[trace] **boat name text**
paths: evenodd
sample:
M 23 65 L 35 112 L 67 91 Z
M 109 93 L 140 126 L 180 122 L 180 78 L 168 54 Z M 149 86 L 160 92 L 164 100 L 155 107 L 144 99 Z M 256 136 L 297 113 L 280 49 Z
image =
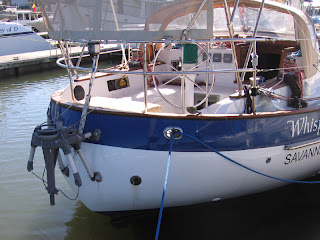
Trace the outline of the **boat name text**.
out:
M 317 156 L 320 155 L 320 145 L 318 145 L 304 150 L 288 154 L 287 153 L 286 159 L 284 163 L 286 165 L 294 162 L 298 162 L 302 160 L 308 159 L 311 157 Z
M 316 120 L 313 118 L 312 117 L 311 122 L 306 115 L 305 117 L 297 119 L 296 121 L 290 120 L 286 122 L 291 125 L 291 136 L 293 137 L 301 135 L 299 134 L 304 134 L 313 132 L 317 132 L 317 135 L 319 135 L 320 131 L 320 120 Z
M 13 32 L 17 32 L 18 31 L 18 27 L 10 27 L 8 28 L 1 28 L 0 30 L 0 34 L 3 34 Z

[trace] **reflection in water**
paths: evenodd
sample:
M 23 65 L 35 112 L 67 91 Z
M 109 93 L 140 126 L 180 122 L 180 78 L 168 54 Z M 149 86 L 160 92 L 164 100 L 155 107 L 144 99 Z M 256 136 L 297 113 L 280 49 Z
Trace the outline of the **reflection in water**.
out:
M 64 224 L 67 226 L 67 235 L 64 240 L 73 239 L 132 239 L 132 235 L 133 231 L 131 226 L 127 226 L 119 228 L 114 227 L 111 225 L 111 221 L 110 217 L 95 213 L 89 210 L 78 200 L 75 211 L 73 214 L 73 218 L 68 222 Z
M 45 194 L 45 190 L 42 183 L 31 174 L 27 172 L 26 165 L 30 149 L 30 141 L 32 132 L 35 126 L 46 120 L 46 111 L 50 98 L 50 92 L 57 90 L 66 85 L 68 81 L 65 75 L 65 71 L 49 71 L 47 72 L 20 76 L 20 77 L 1 79 L 0 84 L 0 166 L 1 170 L 0 179 L 0 190 L 1 194 L 0 201 L 0 239 L 12 240 L 31 239 L 54 239 L 63 238 L 65 229 L 62 220 L 71 216 L 73 202 L 68 202 L 60 196 L 56 198 L 59 201 L 70 209 L 64 209 L 63 205 L 50 208 L 48 205 L 48 198 Z M 36 173 L 41 174 L 44 166 L 44 162 L 40 157 L 40 149 L 36 152 L 34 168 Z M 58 186 L 65 189 L 66 185 L 62 178 L 57 180 Z M 57 81 L 58 76 L 61 80 Z
M 218 202 L 197 205 L 193 206 L 164 209 L 159 239 L 203 239 L 232 240 L 236 239 L 257 240 L 269 240 L 288 239 L 292 240 L 311 239 L 319 239 L 320 233 L 320 208 L 319 204 L 320 198 L 319 185 L 312 185 L 294 184 L 275 190 L 250 196 Z M 82 204 L 78 203 L 72 219 L 66 223 L 67 229 L 67 235 L 65 239 L 124 239 L 128 240 L 132 239 L 141 240 L 154 239 L 155 236 L 158 212 L 154 210 L 153 214 L 126 218 L 117 221 L 113 226 L 110 217 L 94 213 L 89 210 Z M 315 177 L 311 180 L 320 180 L 320 177 Z
M 141 215 L 131 216 L 120 218 L 113 218 L 101 214 L 95 213 L 86 208 L 80 201 L 78 201 L 73 216 L 71 220 L 65 223 L 67 230 L 67 235 L 64 240 L 79 239 L 122 239 L 126 240 L 135 239 L 153 239 L 155 234 L 156 227 L 157 221 L 157 213 L 153 211 L 150 213 Z

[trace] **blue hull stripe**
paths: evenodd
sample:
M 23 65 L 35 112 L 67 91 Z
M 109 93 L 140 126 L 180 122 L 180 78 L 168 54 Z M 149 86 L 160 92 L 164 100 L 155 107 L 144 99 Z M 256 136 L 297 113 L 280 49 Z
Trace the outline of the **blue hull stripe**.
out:
M 145 116 L 141 117 L 135 116 L 94 112 L 88 114 L 84 132 L 100 129 L 102 133 L 98 144 L 135 149 L 166 151 L 169 149 L 169 140 L 164 137 L 163 130 L 169 126 L 180 127 L 184 132 L 197 138 L 203 141 L 218 151 L 229 151 L 272 147 L 291 144 L 320 137 L 320 111 L 306 111 L 298 114 L 282 114 L 265 117 L 248 117 L 243 118 L 231 117 L 222 119 L 212 118 L 188 118 L 156 117 Z M 63 122 L 64 126 L 69 126 L 79 122 L 81 114 L 80 110 L 67 109 L 65 106 L 61 106 L 52 101 L 48 112 L 51 119 L 59 115 L 59 121 Z M 194 152 L 211 151 L 188 137 L 183 137 L 174 143 L 173 151 Z

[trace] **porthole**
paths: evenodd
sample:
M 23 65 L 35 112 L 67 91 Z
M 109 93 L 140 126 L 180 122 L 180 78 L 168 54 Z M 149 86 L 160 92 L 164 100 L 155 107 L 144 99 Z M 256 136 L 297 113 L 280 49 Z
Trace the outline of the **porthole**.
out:
M 77 101 L 82 101 L 80 100 L 84 99 L 85 95 L 85 92 L 82 86 L 78 85 L 74 88 L 74 96 Z

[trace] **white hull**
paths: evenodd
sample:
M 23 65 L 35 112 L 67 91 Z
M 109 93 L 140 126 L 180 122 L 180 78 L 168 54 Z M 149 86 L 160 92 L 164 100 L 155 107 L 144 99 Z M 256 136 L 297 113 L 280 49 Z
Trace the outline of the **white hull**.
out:
M 79 191 L 79 198 L 90 210 L 98 212 L 124 211 L 160 208 L 168 156 L 168 152 L 158 151 L 137 150 L 105 146 L 94 144 L 83 143 L 82 148 L 93 171 L 99 171 L 102 176 L 102 182 L 91 181 L 79 157 L 74 155 L 75 162 L 83 183 Z M 192 153 L 172 152 L 166 196 L 164 204 L 165 207 L 188 205 L 241 196 L 264 191 L 287 184 L 285 182 L 271 179 L 243 168 L 212 152 Z M 230 158 L 257 171 L 276 177 L 293 180 L 302 179 L 316 174 L 320 166 L 319 155 L 307 156 L 299 161 L 293 161 L 289 162 L 286 158 L 288 154 L 294 155 L 293 151 L 301 153 L 309 148 L 303 148 L 296 150 L 284 150 L 284 146 L 270 148 L 249 150 L 221 152 Z M 140 185 L 135 186 L 130 183 L 131 176 L 139 176 L 142 180 Z M 78 191 L 71 173 L 68 181 L 76 192 Z M 64 164 L 68 165 L 67 159 L 61 154 Z M 272 160 L 267 163 L 268 157 Z
M 44 39 L 33 32 L 29 29 L 25 27 L 20 24 L 14 23 L 0 23 L 0 56 L 1 56 L 31 52 L 47 50 L 53 49 L 52 45 Z

